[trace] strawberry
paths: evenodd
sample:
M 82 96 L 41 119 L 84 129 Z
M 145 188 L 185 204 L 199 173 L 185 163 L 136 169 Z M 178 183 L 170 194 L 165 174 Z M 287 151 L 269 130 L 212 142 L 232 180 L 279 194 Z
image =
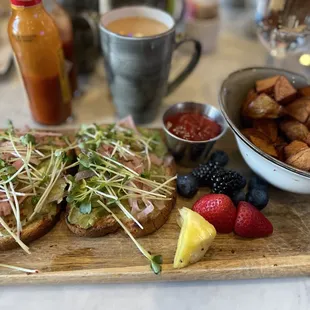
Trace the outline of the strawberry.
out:
M 246 202 L 242 201 L 238 204 L 237 211 L 237 216 L 235 224 L 234 230 L 236 234 L 242 237 L 249 238 L 256 238 L 265 237 L 273 233 L 273 227 L 270 221 L 258 210 L 254 206 Z
M 195 203 L 193 207 L 193 211 L 197 212 L 209 222 L 213 225 L 218 233 L 229 233 L 233 231 L 235 221 L 236 217 L 236 209 L 233 203 L 229 197 L 225 195 L 221 194 L 209 194 L 204 196 Z

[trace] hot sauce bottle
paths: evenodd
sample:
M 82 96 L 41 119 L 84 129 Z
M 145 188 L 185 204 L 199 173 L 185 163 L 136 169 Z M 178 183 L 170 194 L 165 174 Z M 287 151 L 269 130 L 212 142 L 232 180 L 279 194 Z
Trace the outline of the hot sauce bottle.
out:
M 55 22 L 58 28 L 62 42 L 63 49 L 64 55 L 66 62 L 66 66 L 68 71 L 71 90 L 73 96 L 77 92 L 78 88 L 77 76 L 77 72 L 74 54 L 74 46 L 73 29 L 70 17 L 68 13 L 54 0 L 43 0 L 43 4 L 47 12 L 51 15 Z
M 67 118 L 71 115 L 71 101 L 72 97 L 68 77 L 65 66 L 62 44 L 57 27 L 52 18 L 45 10 L 42 4 L 42 0 L 11 0 L 12 14 L 8 26 L 8 33 L 18 66 L 28 97 L 32 114 L 35 121 L 45 125 L 56 125 L 65 122 Z

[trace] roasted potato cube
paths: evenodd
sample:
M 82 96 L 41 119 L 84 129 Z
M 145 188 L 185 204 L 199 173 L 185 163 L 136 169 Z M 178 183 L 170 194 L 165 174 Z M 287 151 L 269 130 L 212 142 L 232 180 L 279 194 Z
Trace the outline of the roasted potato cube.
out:
M 302 88 L 298 90 L 299 94 L 302 96 L 306 97 L 310 97 L 310 86 L 309 86 Z
M 305 121 L 304 125 L 310 130 L 310 115 L 309 118 Z
M 250 139 L 251 142 L 261 150 L 267 154 L 272 156 L 276 158 L 278 158 L 278 154 L 273 144 L 269 141 L 264 140 L 254 136 L 251 136 Z
M 284 138 L 283 141 L 281 137 L 281 141 L 279 141 L 279 137 L 274 145 L 274 146 L 276 150 L 278 155 L 278 159 L 282 161 L 285 161 L 285 148 L 288 144 L 284 141 Z
M 310 98 L 308 98 L 304 97 L 296 100 L 285 107 L 285 109 L 286 113 L 295 119 L 302 123 L 304 123 L 308 120 L 310 113 Z
M 293 155 L 287 159 L 286 163 L 294 167 L 305 171 L 309 171 L 310 169 L 310 148 L 306 148 L 308 149 L 304 149 L 297 153 L 298 154 Z
M 284 148 L 285 156 L 287 158 L 288 158 L 298 153 L 303 150 L 308 148 L 308 145 L 305 143 L 304 142 L 295 140 L 295 141 L 292 142 Z
M 244 115 L 249 117 L 253 119 L 264 119 L 262 118 L 274 119 L 278 118 L 282 113 L 282 108 L 277 102 L 267 95 L 265 94 L 261 94 L 255 99 L 245 108 Z
M 309 145 L 310 145 L 310 133 L 308 129 L 305 125 L 301 123 L 296 120 L 285 120 L 280 123 L 280 128 L 290 141 L 292 141 L 297 140 L 302 141 Z
M 247 109 L 251 102 L 255 100 L 258 96 L 258 95 L 255 91 L 254 89 L 251 89 L 248 93 L 246 98 L 242 105 L 242 115 L 246 116 L 245 114 Z
M 268 136 L 267 136 L 262 132 L 255 128 L 245 128 L 247 129 L 242 129 L 241 131 L 244 135 L 246 138 L 250 139 L 251 136 L 254 136 L 258 138 L 267 140 L 267 141 L 271 142 L 271 141 Z
M 280 76 L 278 80 L 276 82 L 274 89 L 274 97 L 276 101 L 282 105 L 285 105 L 289 103 L 296 98 L 297 92 L 297 91 L 292 85 L 286 77 L 282 76 Z
M 274 88 L 276 83 L 280 76 L 277 75 L 266 79 L 256 81 L 256 90 L 260 95 L 260 93 L 264 93 L 272 95 L 274 92 Z
M 275 143 L 278 137 L 278 126 L 275 120 L 271 119 L 261 119 L 257 120 L 254 120 L 253 125 L 254 128 L 260 131 L 270 138 L 271 142 Z
M 254 128 L 246 128 L 248 129 L 243 129 L 242 132 L 251 142 L 261 150 L 266 153 L 272 156 L 277 158 L 278 154 L 269 137 L 260 131 Z

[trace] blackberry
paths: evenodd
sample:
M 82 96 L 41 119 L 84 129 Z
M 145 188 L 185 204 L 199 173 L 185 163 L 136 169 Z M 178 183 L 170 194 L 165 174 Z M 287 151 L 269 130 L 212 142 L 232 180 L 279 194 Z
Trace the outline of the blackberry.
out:
M 229 160 L 229 158 L 226 152 L 220 150 L 216 150 L 212 155 L 211 154 L 210 161 L 218 163 L 218 165 L 222 167 L 226 166 Z
M 197 168 L 193 169 L 192 174 L 192 175 L 197 179 L 199 186 L 206 186 L 210 185 L 211 177 L 220 167 L 218 164 L 219 163 L 209 161 L 208 163 L 199 165 Z
M 235 192 L 240 190 L 246 186 L 246 181 L 244 177 L 236 171 L 226 170 L 222 168 L 215 172 L 211 178 L 211 182 L 212 192 L 222 194 L 231 195 Z

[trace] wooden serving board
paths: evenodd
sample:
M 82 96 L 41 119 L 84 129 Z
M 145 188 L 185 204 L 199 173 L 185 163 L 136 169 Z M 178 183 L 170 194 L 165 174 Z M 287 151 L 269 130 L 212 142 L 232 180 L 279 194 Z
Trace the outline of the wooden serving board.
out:
M 93 283 L 153 281 L 177 281 L 257 278 L 303 276 L 310 275 L 310 197 L 291 194 L 272 188 L 270 192 L 271 199 L 270 204 L 264 212 L 274 225 L 274 234 L 268 238 L 249 240 L 240 238 L 232 234 L 226 235 L 218 235 L 213 244 L 202 261 L 185 269 L 174 270 L 172 264 L 180 230 L 176 222 L 177 209 L 185 206 L 191 207 L 193 202 L 208 191 L 200 191 L 194 199 L 190 200 L 178 198 L 177 205 L 166 224 L 153 235 L 140 239 L 141 244 L 153 254 L 162 254 L 164 261 L 162 275 L 154 275 L 150 269 L 147 261 L 140 253 L 126 235 L 121 232 L 97 239 L 86 239 L 77 237 L 70 232 L 62 219 L 50 233 L 30 245 L 31 255 L 25 254 L 21 249 L 0 253 L 0 263 L 15 265 L 40 270 L 38 274 L 28 275 L 0 268 L 0 284 L 4 285 L 25 283 L 29 284 L 48 283 Z M 231 166 L 248 175 L 249 171 L 243 162 L 234 142 L 233 136 L 230 132 L 216 147 L 227 151 L 231 158 Z

